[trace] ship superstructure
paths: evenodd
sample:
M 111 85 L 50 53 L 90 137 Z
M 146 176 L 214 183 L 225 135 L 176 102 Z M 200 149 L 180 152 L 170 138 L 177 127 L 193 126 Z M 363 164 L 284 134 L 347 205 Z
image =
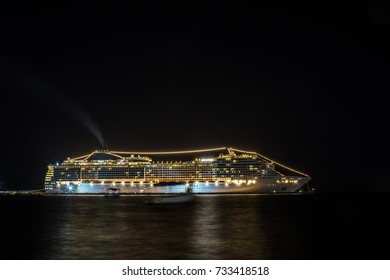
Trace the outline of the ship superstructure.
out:
M 122 193 L 144 194 L 151 193 L 183 193 L 190 187 L 193 193 L 257 193 L 296 192 L 311 179 L 308 175 L 273 161 L 255 152 L 223 147 L 219 148 L 190 151 L 162 152 L 120 152 L 104 150 L 99 150 L 77 158 L 69 158 L 60 164 L 52 164 L 48 166 L 48 171 L 45 178 L 45 188 L 47 192 L 70 193 L 106 193 L 110 190 L 116 189 Z M 287 175 L 276 170 L 276 166 L 296 175 Z M 172 156 L 177 159 L 184 156 L 193 158 L 189 160 L 172 160 Z M 158 158 L 166 158 L 159 160 L 153 160 L 152 156 Z

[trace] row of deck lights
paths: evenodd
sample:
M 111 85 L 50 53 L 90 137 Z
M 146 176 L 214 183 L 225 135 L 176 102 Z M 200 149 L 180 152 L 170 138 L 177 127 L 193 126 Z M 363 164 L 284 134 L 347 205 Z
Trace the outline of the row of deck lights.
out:
M 230 186 L 228 185 L 231 184 L 240 185 L 244 183 L 248 185 L 256 183 L 256 180 L 247 180 L 249 181 L 241 180 L 235 180 L 233 181 L 227 181 L 223 184 L 226 186 Z M 220 184 L 220 181 L 215 181 L 214 183 L 216 187 L 217 186 Z M 145 185 L 143 181 L 140 181 L 139 185 L 141 186 Z M 209 181 L 205 181 L 205 185 L 207 186 L 210 184 Z M 125 181 L 122 181 L 120 184 L 123 186 L 125 186 Z M 65 182 L 66 187 L 67 186 L 70 186 L 70 182 Z M 134 182 L 130 182 L 130 184 L 132 187 L 136 184 Z M 81 182 L 75 182 L 76 185 L 80 186 L 81 184 Z M 100 184 L 104 186 L 105 182 L 101 180 Z M 111 185 L 115 187 L 116 183 L 112 181 Z M 185 186 L 190 186 L 190 182 L 186 182 Z M 95 183 L 91 182 L 89 184 L 91 187 L 95 185 L 93 184 Z M 153 186 L 153 181 L 152 181 L 148 184 L 151 186 Z M 199 184 L 199 181 L 195 181 L 194 184 L 197 185 Z M 60 186 L 60 183 L 57 183 L 57 186 Z

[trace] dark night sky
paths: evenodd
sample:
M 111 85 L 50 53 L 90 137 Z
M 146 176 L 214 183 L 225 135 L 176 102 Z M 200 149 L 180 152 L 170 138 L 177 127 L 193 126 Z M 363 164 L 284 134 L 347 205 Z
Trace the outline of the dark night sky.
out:
M 382 189 L 388 185 L 387 118 L 389 103 L 384 100 L 389 91 L 390 9 L 386 1 L 369 1 L 349 4 L 338 1 L 314 1 L 307 3 L 272 1 L 204 1 L 189 3 L 168 6 L 165 2 L 125 6 L 85 5 L 69 2 L 65 4 L 8 6 L 0 8 L 0 39 L 1 141 L 2 151 L 0 177 L 3 187 L 28 189 L 42 187 L 47 164 L 87 153 L 101 147 L 96 137 L 82 124 L 87 113 L 100 129 L 109 148 L 118 150 L 164 150 L 229 146 L 256 151 L 310 174 L 313 178 L 313 185 L 322 191 Z

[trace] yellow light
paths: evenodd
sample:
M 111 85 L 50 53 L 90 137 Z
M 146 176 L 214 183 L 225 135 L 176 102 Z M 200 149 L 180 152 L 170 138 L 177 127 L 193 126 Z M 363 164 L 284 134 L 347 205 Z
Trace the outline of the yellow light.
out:
M 219 148 L 202 149 L 196 150 L 187 150 L 181 151 L 163 152 L 128 152 L 114 151 L 110 152 L 115 154 L 117 153 L 120 154 L 181 154 L 190 153 L 203 152 L 216 151 L 220 150 L 224 150 L 227 148 L 225 147 L 221 147 Z
M 120 183 L 123 185 L 125 185 L 125 182 L 123 181 Z

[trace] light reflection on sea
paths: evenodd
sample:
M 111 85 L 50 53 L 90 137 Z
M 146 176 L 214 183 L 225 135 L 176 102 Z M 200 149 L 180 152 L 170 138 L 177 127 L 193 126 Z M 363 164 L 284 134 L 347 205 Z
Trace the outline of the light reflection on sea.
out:
M 390 213 L 389 205 L 390 196 L 371 195 L 367 198 L 359 195 L 349 196 L 314 195 L 278 196 L 246 195 L 199 195 L 192 204 L 160 205 L 148 205 L 143 202 L 144 197 L 134 196 L 123 196 L 116 198 L 110 198 L 98 196 L 72 197 L 26 196 L 0 196 L 0 222 L 2 226 L 1 237 L 7 244 L 0 253 L 1 259 L 324 259 L 387 258 L 374 248 L 386 246 L 385 242 L 390 232 L 379 221 Z M 361 206 L 365 200 L 365 211 Z M 369 247 L 364 240 L 370 240 Z M 375 236 L 371 230 L 375 230 Z

